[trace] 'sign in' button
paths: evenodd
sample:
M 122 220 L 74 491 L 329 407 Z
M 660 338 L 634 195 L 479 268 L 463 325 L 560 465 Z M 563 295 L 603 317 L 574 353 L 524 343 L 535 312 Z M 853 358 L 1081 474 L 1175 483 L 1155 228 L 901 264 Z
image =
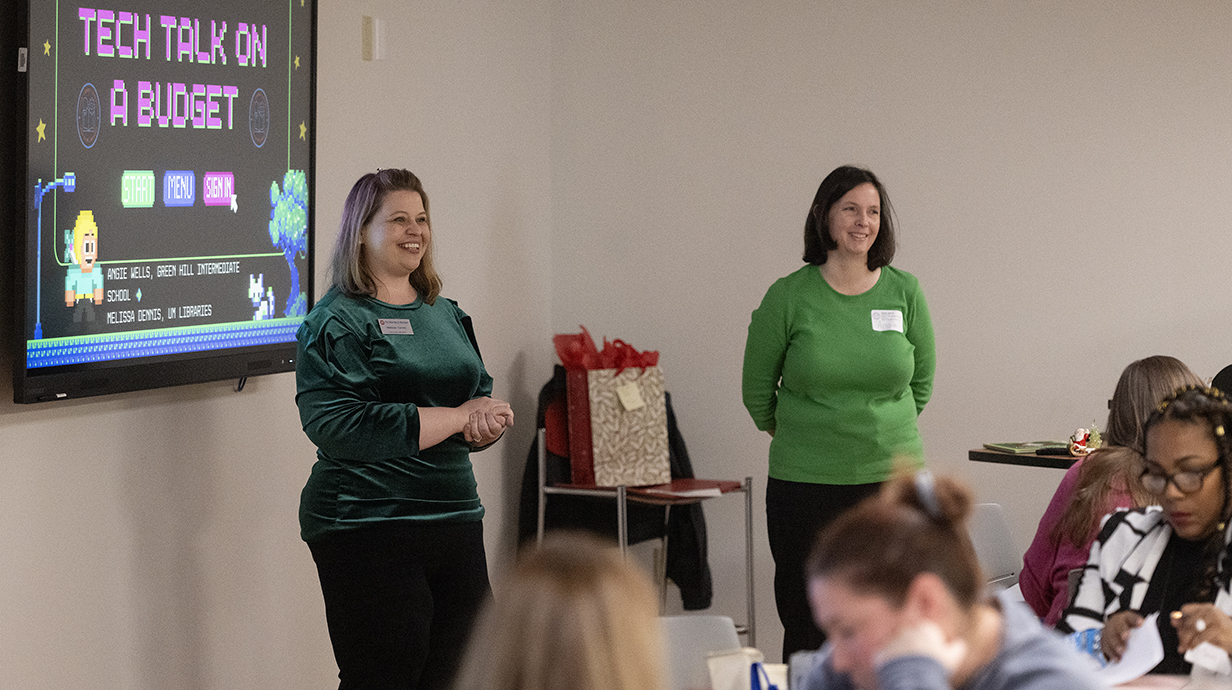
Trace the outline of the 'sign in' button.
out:
M 209 206 L 230 206 L 235 184 L 233 173 L 229 172 L 206 172 L 203 181 L 203 189 L 204 205 Z

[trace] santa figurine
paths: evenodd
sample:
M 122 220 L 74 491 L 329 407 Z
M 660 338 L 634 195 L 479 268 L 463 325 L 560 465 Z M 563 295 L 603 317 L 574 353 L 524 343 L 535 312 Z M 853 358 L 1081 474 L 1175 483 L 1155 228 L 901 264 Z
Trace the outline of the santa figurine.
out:
M 1070 438 L 1068 446 L 1071 454 L 1075 456 L 1085 456 L 1093 450 L 1100 447 L 1101 441 L 1099 433 L 1097 429 L 1093 427 L 1090 429 L 1082 428 L 1078 428 Z

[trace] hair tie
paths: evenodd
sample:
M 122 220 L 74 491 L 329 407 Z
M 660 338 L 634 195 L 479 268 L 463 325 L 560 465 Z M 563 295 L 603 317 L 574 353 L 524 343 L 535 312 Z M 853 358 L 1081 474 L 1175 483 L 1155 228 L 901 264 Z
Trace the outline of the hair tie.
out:
M 938 521 L 942 516 L 940 505 L 935 490 L 935 480 L 932 473 L 925 469 L 915 473 L 914 483 L 917 496 L 928 515 Z
M 1214 430 L 1214 434 L 1218 437 L 1224 436 L 1225 430 L 1223 425 L 1217 425 Z

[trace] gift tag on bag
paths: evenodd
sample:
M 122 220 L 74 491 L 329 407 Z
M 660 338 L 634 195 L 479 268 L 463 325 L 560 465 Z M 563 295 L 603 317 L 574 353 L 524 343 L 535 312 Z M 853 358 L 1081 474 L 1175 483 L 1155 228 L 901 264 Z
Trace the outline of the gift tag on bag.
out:
M 633 411 L 645 407 L 645 403 L 641 395 L 640 389 L 635 380 L 631 381 L 617 387 L 616 392 L 619 400 L 625 411 Z

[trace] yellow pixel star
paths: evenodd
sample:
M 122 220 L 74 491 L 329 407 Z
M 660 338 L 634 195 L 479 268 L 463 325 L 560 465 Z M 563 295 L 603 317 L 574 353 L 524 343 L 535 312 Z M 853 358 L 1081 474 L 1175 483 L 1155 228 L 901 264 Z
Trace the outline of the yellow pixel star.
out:
M 298 69 L 300 65 L 300 60 L 299 56 L 296 56 L 294 60 L 295 69 L 298 70 Z
M 50 55 L 50 43 L 49 41 L 45 41 L 43 45 L 44 49 L 44 55 Z
M 39 123 L 36 128 L 38 135 L 37 141 L 41 141 L 45 140 L 45 130 L 46 126 L 44 122 L 40 118 Z
M 302 120 L 299 126 L 300 133 L 299 138 L 302 140 L 306 140 L 306 133 L 307 129 L 305 124 Z

